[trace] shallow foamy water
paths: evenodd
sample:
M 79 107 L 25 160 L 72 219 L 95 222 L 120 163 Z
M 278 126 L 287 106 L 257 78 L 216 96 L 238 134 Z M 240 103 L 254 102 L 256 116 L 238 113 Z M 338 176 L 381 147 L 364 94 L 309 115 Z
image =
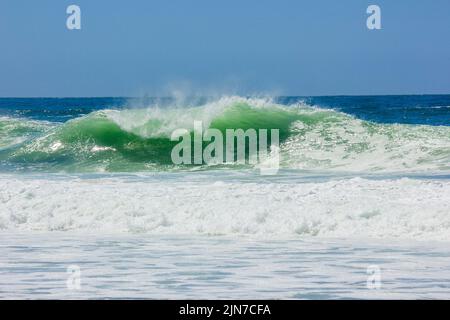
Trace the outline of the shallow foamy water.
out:
M 22 176 L 18 175 L 0 176 L 0 230 L 15 231 L 85 231 L 101 233 L 140 233 L 166 235 L 253 235 L 263 238 L 283 238 L 311 236 L 328 237 L 360 237 L 450 241 L 450 178 L 440 178 L 330 177 L 284 174 L 264 177 L 254 173 L 199 172 L 190 173 L 120 176 L 69 176 L 65 175 L 43 176 Z
M 2 233 L 0 251 L 0 298 L 115 298 L 202 299 L 251 298 L 274 299 L 282 298 L 305 299 L 352 298 L 450 298 L 450 252 L 448 243 L 418 243 L 325 239 L 290 239 L 269 241 L 249 238 L 166 236 L 132 235 L 97 235 L 54 233 L 27 234 L 15 233 Z M 80 289 L 67 285 L 67 268 L 74 265 L 80 268 Z M 379 267 L 380 287 L 367 285 L 369 268 Z

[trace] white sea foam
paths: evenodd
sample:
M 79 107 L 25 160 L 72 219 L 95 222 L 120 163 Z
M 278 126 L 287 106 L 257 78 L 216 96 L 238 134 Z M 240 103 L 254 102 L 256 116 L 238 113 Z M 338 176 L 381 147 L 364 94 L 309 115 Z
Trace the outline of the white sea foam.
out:
M 345 237 L 394 238 L 428 240 L 450 240 L 450 180 L 420 180 L 405 178 L 400 179 L 378 180 L 356 178 L 302 183 L 241 181 L 216 181 L 213 175 L 195 182 L 176 175 L 164 180 L 148 177 L 142 180 L 109 177 L 98 179 L 75 178 L 51 179 L 32 178 L 9 175 L 0 177 L 0 230 L 23 230 L 62 231 L 75 230 L 92 231 L 103 233 L 114 232 L 160 234 L 182 234 L 249 235 L 274 238 L 295 237 Z

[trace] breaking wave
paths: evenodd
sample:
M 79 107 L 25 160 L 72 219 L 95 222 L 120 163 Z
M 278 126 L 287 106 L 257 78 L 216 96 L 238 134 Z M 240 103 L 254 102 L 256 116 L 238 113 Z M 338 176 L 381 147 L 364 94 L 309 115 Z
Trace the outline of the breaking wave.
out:
M 112 109 L 97 111 L 61 124 L 8 117 L 0 117 L 0 160 L 3 166 L 17 170 L 40 170 L 52 172 L 124 172 L 184 169 L 173 165 L 170 156 L 172 148 L 179 142 L 169 140 L 174 129 L 185 128 L 192 131 L 194 121 L 202 121 L 204 128 L 231 129 L 280 129 L 281 168 L 313 170 L 388 172 L 401 171 L 450 171 L 450 127 L 400 124 L 380 124 L 362 120 L 341 112 L 308 106 L 301 103 L 287 106 L 276 103 L 270 99 L 254 99 L 233 96 L 223 98 L 196 106 L 151 106 L 146 108 Z

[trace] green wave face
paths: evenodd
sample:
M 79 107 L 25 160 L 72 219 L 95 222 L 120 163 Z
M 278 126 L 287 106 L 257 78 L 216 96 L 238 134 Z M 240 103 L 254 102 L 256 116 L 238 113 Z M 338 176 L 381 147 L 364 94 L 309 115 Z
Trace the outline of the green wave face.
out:
M 55 171 L 82 172 L 93 172 L 112 171 L 112 172 L 145 170 L 155 164 L 169 163 L 172 142 L 164 138 L 144 138 L 130 132 L 122 130 L 119 125 L 110 120 L 103 113 L 95 113 L 85 117 L 69 121 L 49 132 L 45 135 L 24 144 L 9 155 L 9 161 L 36 169 L 41 169 Z
M 169 140 L 174 129 L 185 128 L 192 133 L 194 121 L 202 121 L 204 128 L 216 128 L 223 132 L 227 129 L 279 129 L 281 167 L 288 168 L 314 170 L 373 171 L 450 171 L 450 127 L 377 124 L 360 120 L 342 113 L 299 105 L 286 107 L 267 100 L 227 97 L 198 107 L 180 108 L 158 108 L 115 110 L 102 110 L 60 125 L 17 119 L 0 119 L 0 161 L 19 169 L 74 172 L 123 172 L 192 169 L 193 166 L 174 166 L 171 159 L 171 151 L 178 142 Z

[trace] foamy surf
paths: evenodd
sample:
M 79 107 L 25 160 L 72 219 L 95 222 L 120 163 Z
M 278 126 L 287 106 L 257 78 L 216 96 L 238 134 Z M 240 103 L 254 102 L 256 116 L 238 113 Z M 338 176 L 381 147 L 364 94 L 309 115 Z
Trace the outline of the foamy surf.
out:
M 450 241 L 450 180 L 390 179 L 370 179 L 356 178 L 298 183 L 276 182 L 261 183 L 254 175 L 241 175 L 237 181 L 221 180 L 213 175 L 208 175 L 196 181 L 190 181 L 183 175 L 173 174 L 165 177 L 149 176 L 139 179 L 115 177 L 98 179 L 60 178 L 47 179 L 4 176 L 0 177 L 0 229 L 7 231 L 77 231 L 99 233 L 140 233 L 162 235 L 229 235 L 268 238 L 316 237 L 325 238 L 388 238 Z

